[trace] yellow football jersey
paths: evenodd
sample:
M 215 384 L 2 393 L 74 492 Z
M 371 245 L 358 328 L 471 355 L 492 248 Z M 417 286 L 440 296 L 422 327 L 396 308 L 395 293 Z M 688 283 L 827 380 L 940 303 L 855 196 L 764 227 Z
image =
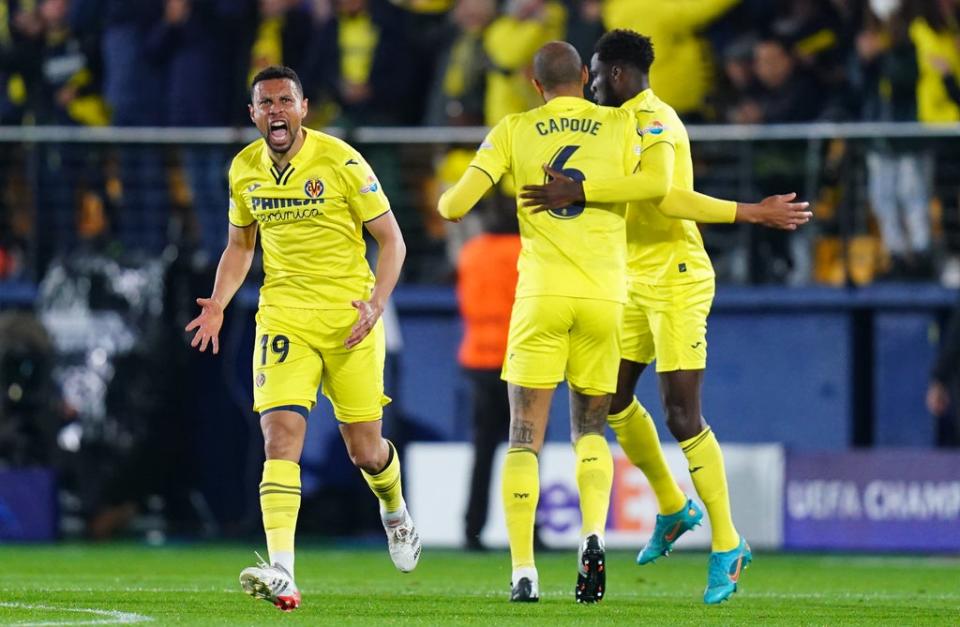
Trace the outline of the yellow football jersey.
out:
M 312 309 L 351 309 L 351 301 L 369 299 L 375 279 L 365 258 L 362 224 L 390 211 L 389 203 L 371 168 L 357 151 L 341 140 L 304 127 L 305 140 L 300 150 L 283 171 L 278 171 L 262 138 L 247 146 L 234 158 L 229 171 L 230 198 L 229 217 L 231 223 L 242 228 L 258 222 L 266 278 L 260 291 L 260 304 Z
M 513 174 L 518 192 L 524 185 L 544 183 L 547 178 L 541 166 L 545 163 L 575 179 L 622 176 L 632 173 L 640 150 L 634 115 L 627 110 L 601 107 L 581 98 L 559 97 L 531 111 L 508 115 L 492 129 L 480 147 L 471 165 L 485 172 L 495 184 L 508 172 Z M 519 278 L 516 296 L 561 296 L 591 298 L 625 302 L 625 205 L 586 203 L 534 215 L 517 200 L 522 248 L 518 264 Z
M 628 204 L 627 230 L 628 254 L 627 274 L 631 281 L 649 284 L 678 284 L 713 278 L 714 272 L 695 221 L 667 218 L 649 201 Z M 643 151 L 664 141 L 674 148 L 675 157 L 672 187 L 693 190 L 693 170 L 689 139 L 683 123 L 671 107 L 656 97 L 652 90 L 647 89 L 623 104 L 622 108 L 635 112 Z M 639 168 L 643 167 L 642 152 Z

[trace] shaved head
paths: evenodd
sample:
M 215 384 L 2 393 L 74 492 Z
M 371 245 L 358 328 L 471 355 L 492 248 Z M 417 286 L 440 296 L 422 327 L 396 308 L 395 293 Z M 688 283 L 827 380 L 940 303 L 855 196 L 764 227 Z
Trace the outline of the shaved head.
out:
M 538 50 L 534 58 L 534 77 L 546 91 L 551 91 L 560 86 L 581 84 L 583 63 L 576 49 L 569 42 L 555 41 L 546 44 Z

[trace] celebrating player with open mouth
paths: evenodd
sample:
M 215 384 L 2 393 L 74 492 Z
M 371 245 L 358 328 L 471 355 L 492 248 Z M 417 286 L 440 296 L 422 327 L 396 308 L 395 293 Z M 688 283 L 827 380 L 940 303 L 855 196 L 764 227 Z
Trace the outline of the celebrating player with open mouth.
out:
M 320 386 L 332 404 L 348 454 L 378 498 L 392 560 L 398 569 L 407 573 L 416 567 L 422 546 L 402 496 L 400 461 L 395 447 L 381 436 L 382 408 L 391 400 L 383 394 L 385 343 L 381 313 L 396 284 L 405 255 L 405 243 L 387 199 L 369 165 L 358 152 L 343 141 L 301 126 L 308 104 L 295 71 L 274 65 L 258 73 L 252 81 L 250 115 L 263 137 L 247 146 L 234 159 L 230 169 L 229 239 L 219 264 L 211 297 L 197 299 L 202 313 L 185 327 L 196 332 L 191 346 L 218 351 L 223 312 L 249 272 L 259 229 L 264 255 L 265 280 L 261 289 L 253 358 L 254 410 L 259 412 L 266 457 L 259 492 L 270 562 L 242 570 L 240 581 L 245 592 L 288 611 L 300 606 L 301 595 L 294 581 L 294 537 L 301 496 L 299 461 L 306 431 L 306 422 Z M 378 242 L 379 252 L 375 277 L 365 259 L 364 226 Z

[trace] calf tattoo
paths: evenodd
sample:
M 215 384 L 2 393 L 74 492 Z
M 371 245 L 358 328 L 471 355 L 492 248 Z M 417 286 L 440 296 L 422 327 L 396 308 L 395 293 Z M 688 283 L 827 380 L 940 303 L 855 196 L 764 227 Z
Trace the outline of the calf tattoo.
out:
M 512 445 L 529 445 L 533 443 L 534 439 L 534 422 L 526 420 L 519 419 L 511 421 L 511 425 L 510 440 Z
M 591 433 L 603 433 L 606 423 L 611 399 L 611 395 L 595 396 L 589 396 L 574 392 L 571 396 L 571 427 L 574 437 Z

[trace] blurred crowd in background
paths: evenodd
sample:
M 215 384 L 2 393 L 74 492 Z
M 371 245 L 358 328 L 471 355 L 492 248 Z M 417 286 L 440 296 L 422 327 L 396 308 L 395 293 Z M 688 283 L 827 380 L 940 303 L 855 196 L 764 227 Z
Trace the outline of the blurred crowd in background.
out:
M 653 88 L 691 126 L 824 122 L 960 123 L 960 0 L 0 0 L 0 127 L 251 127 L 246 108 L 250 78 L 268 64 L 288 64 L 300 74 L 310 105 L 309 127 L 336 127 L 352 142 L 354 127 L 482 127 L 541 103 L 529 82 L 533 54 L 547 40 L 566 39 L 589 61 L 594 43 L 607 29 L 630 28 L 652 37 L 657 57 L 651 76 Z M 245 460 L 258 461 L 260 444 L 243 365 L 251 331 L 239 318 L 228 318 L 221 362 L 189 352 L 181 328 L 194 315 L 194 298 L 207 292 L 227 231 L 226 169 L 241 144 L 31 141 L 0 135 L 0 296 L 23 284 L 36 289 L 36 301 L 0 305 L 0 464 L 56 466 L 65 489 L 61 509 L 77 523 L 74 532 L 106 538 L 140 512 L 161 511 L 212 534 L 218 519 L 259 530 L 256 507 L 240 490 L 224 490 Z M 794 235 L 723 224 L 702 229 L 721 283 L 859 285 L 883 279 L 960 285 L 960 147 L 955 138 L 887 137 L 704 141 L 692 134 L 698 190 L 743 201 L 795 190 L 814 205 L 815 221 Z M 495 254 L 480 249 L 480 233 L 494 234 L 486 243 L 516 252 L 515 225 L 509 181 L 461 224 L 446 224 L 436 215 L 436 200 L 467 166 L 476 146 L 445 139 L 418 144 L 368 139 L 356 145 L 375 167 L 409 244 L 403 283 L 452 285 L 460 273 L 461 317 L 487 320 L 494 301 L 485 282 L 468 290 L 467 278 L 489 279 Z M 310 473 L 325 480 L 312 519 L 327 530 L 353 531 L 357 522 L 342 511 L 353 470 L 342 454 L 321 451 Z M 946 413 L 957 393 L 960 309 L 956 311 L 926 399 L 932 414 Z M 498 357 L 462 357 L 461 364 L 479 383 L 495 388 Z M 478 448 L 488 459 L 502 434 L 477 423 Z M 407 425 L 394 439 L 430 439 L 403 418 L 398 400 L 390 424 Z M 467 526 L 482 524 L 483 504 L 473 504 Z
M 547 40 L 567 39 L 589 60 L 595 40 L 608 29 L 631 28 L 652 37 L 657 57 L 651 77 L 654 90 L 690 124 L 757 124 L 845 121 L 957 123 L 960 117 L 960 5 L 953 0 L 508 0 L 0 0 L 0 125 L 246 126 L 249 78 L 266 65 L 282 63 L 299 71 L 310 103 L 310 126 L 490 126 L 507 114 L 536 106 L 539 100 L 529 81 L 532 54 Z M 720 280 L 745 283 L 868 282 L 877 278 L 939 280 L 960 286 L 960 232 L 956 179 L 960 158 L 950 142 L 876 138 L 853 145 L 840 139 L 818 144 L 816 181 L 803 174 L 811 150 L 804 141 L 718 148 L 739 154 L 749 180 L 734 183 L 711 160 L 709 146 L 698 151 L 698 185 L 704 192 L 747 200 L 771 193 L 797 191 L 815 201 L 818 225 L 799 243 L 776 233 L 741 238 L 718 226 L 705 238 L 717 263 Z M 84 241 L 109 239 L 117 246 L 156 254 L 166 243 L 184 241 L 217 255 L 225 233 L 225 169 L 236 146 L 109 150 L 102 146 L 12 144 L 0 161 L 0 278 L 38 280 L 52 258 Z M 433 211 L 438 193 L 457 178 L 471 156 L 468 147 L 435 146 L 426 153 L 395 146 L 360 146 L 379 172 L 412 245 L 407 282 L 449 282 L 460 243 L 476 231 L 468 227 L 452 233 Z
M 0 4 L 0 69 L 6 88 L 0 94 L 0 121 L 9 126 L 23 123 L 140 126 L 222 126 L 246 123 L 245 103 L 248 78 L 267 65 L 282 63 L 298 70 L 311 100 L 315 125 L 492 125 L 505 115 L 540 104 L 528 80 L 532 55 L 547 40 L 568 39 L 589 59 L 594 41 L 607 29 L 630 28 L 651 36 L 658 54 L 651 80 L 659 95 L 689 123 L 710 122 L 764 123 L 836 120 L 958 121 L 958 6 L 954 0 L 690 0 L 679 2 L 640 0 L 299 0 L 3 0 Z

